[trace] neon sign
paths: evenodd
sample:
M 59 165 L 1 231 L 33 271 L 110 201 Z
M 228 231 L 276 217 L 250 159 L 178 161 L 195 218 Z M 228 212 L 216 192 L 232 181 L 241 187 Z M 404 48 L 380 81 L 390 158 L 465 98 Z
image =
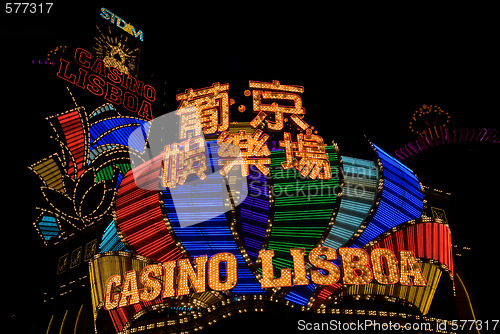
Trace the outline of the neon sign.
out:
M 292 135 L 288 132 L 283 132 L 283 140 L 278 144 L 286 150 L 286 161 L 281 164 L 284 170 L 294 167 L 299 171 L 301 176 L 313 179 L 331 179 L 330 165 L 322 137 L 312 133 L 312 129 L 302 119 L 305 113 L 300 96 L 295 93 L 303 93 L 304 88 L 300 86 L 282 85 L 276 79 L 272 83 L 249 81 L 249 87 L 253 89 L 252 95 L 254 112 L 259 114 L 249 123 L 256 130 L 252 133 L 247 133 L 245 129 L 231 134 L 227 130 L 229 126 L 228 94 L 229 84 L 214 83 L 212 86 L 196 90 L 188 89 L 185 93 L 177 95 L 177 100 L 182 101 L 176 114 L 180 116 L 179 125 L 179 140 L 190 138 L 191 135 L 198 136 L 202 134 L 209 135 L 218 134 L 217 143 L 219 147 L 218 153 L 221 158 L 219 165 L 224 167 L 220 170 L 220 175 L 226 175 L 235 166 L 241 166 L 241 175 L 245 177 L 249 175 L 249 167 L 254 166 L 265 175 L 270 174 L 271 155 L 268 145 L 269 134 L 263 132 L 260 128 L 265 128 L 270 131 L 281 131 L 288 120 L 300 130 L 306 130 L 306 134 L 300 133 L 296 135 L 297 141 L 292 141 Z M 171 174 L 175 177 L 177 166 L 182 164 L 179 153 L 187 157 L 191 154 L 198 155 L 204 151 L 190 152 L 190 140 L 165 146 L 162 185 L 173 187 L 177 182 L 171 180 Z M 200 160 L 196 167 L 196 171 L 187 171 L 182 175 L 196 173 L 202 180 L 206 164 Z M 284 101 L 293 102 L 293 106 L 279 105 Z M 186 176 L 182 176 L 178 183 L 183 184 Z M 270 104 L 262 102 L 276 100 Z
M 151 264 L 143 268 L 139 274 L 136 270 L 130 270 L 123 274 L 111 275 L 106 281 L 104 293 L 104 309 L 109 310 L 139 303 L 141 301 L 151 301 L 159 297 L 164 298 L 187 295 L 191 293 L 201 293 L 207 291 L 207 287 L 213 291 L 229 291 L 237 285 L 238 281 L 237 259 L 232 253 L 217 253 L 209 258 L 205 255 L 196 257 L 193 265 L 189 259 L 185 258 L 174 261 Z M 399 283 L 406 286 L 427 286 L 427 281 L 412 251 L 399 251 L 399 269 L 397 259 L 392 250 L 383 248 L 373 249 L 370 256 L 364 249 L 356 248 L 339 248 L 343 272 L 342 283 L 346 285 L 364 285 L 374 281 L 383 285 Z M 316 247 L 310 251 L 307 258 L 309 263 L 316 268 L 311 270 L 309 279 L 306 275 L 305 249 L 289 249 L 293 259 L 293 280 L 291 268 L 281 268 L 279 279 L 274 277 L 273 264 L 274 250 L 263 250 L 258 254 L 262 261 L 262 270 L 263 276 L 261 282 L 262 289 L 306 285 L 311 281 L 319 285 L 332 285 L 338 282 L 342 276 L 339 266 L 329 260 L 337 260 L 337 250 L 327 247 Z M 220 264 L 224 264 L 225 275 L 221 275 Z
M 224 166 L 220 173 L 223 175 L 227 175 L 230 170 L 236 165 L 241 166 L 241 175 L 246 177 L 249 173 L 249 166 L 252 165 L 256 166 L 264 175 L 268 175 L 270 171 L 266 165 L 271 163 L 269 148 L 265 145 L 269 135 L 265 134 L 260 130 L 257 129 L 253 134 L 248 133 L 244 130 L 240 130 L 237 134 L 230 134 L 225 131 L 219 136 L 217 141 L 220 146 L 219 151 L 219 155 L 221 159 L 218 164 Z M 238 147 L 240 151 L 233 149 L 234 146 Z
M 94 39 L 95 43 L 93 48 L 95 52 L 95 55 L 103 60 L 106 67 L 114 67 L 118 69 L 123 73 L 137 77 L 139 56 L 140 54 L 140 48 L 132 46 L 127 35 L 120 33 L 113 32 L 112 28 L 109 26 L 103 27 L 96 26 L 97 31 L 97 35 Z
M 269 130 L 276 131 L 282 130 L 284 125 L 284 117 L 289 116 L 292 122 L 296 124 L 302 130 L 306 129 L 310 126 L 301 119 L 305 113 L 300 96 L 295 93 L 303 93 L 304 88 L 300 86 L 281 85 L 279 81 L 275 80 L 271 83 L 250 81 L 249 87 L 254 89 L 252 94 L 254 111 L 259 114 L 251 121 L 252 127 L 256 127 L 265 121 L 271 114 L 275 120 L 266 122 Z M 286 101 L 293 102 L 293 107 L 278 104 L 278 102 L 274 102 L 270 104 L 265 104 L 261 102 L 266 99 L 269 100 Z
M 98 219 L 106 229 L 89 269 L 94 317 L 111 321 L 117 333 L 129 329 L 142 313 L 165 306 L 192 308 L 196 319 L 215 310 L 225 317 L 228 303 L 254 306 L 251 300 L 278 302 L 319 310 L 346 296 L 378 294 L 396 300 L 406 301 L 427 314 L 442 271 L 453 277 L 450 229 L 442 220 L 422 217 L 424 206 L 422 186 L 412 171 L 372 143 L 377 158 L 371 161 L 340 156 L 336 143 L 325 145 L 323 139 L 304 119 L 301 97 L 303 86 L 281 85 L 278 81 L 264 82 L 251 81 L 244 95 L 250 98 L 246 108 L 255 113 L 246 122 L 230 123 L 230 83 L 216 83 L 207 87 L 187 90 L 177 95 L 178 111 L 154 119 L 156 132 L 149 131 L 152 123 L 136 117 L 152 119 L 151 104 L 157 95 L 154 88 L 130 76 L 83 49 L 76 49 L 73 62 L 62 59 L 57 76 L 110 102 L 88 113 L 81 107 L 56 116 L 53 121 L 63 147 L 70 151 L 40 161 L 31 167 L 52 191 L 42 190 L 48 203 L 34 224 L 46 242 L 63 237 L 67 221 L 74 227 L 86 228 Z M 76 181 L 85 177 L 97 189 L 105 187 L 106 202 L 93 208 L 92 215 L 81 217 L 51 202 L 56 192 L 74 201 L 72 188 L 65 185 L 66 174 Z M 81 262 L 83 250 L 60 257 L 59 270 Z M 139 115 L 132 117 L 119 114 L 122 107 Z M 369 194 L 359 190 L 360 185 L 370 186 Z M 139 163 L 131 164 L 133 155 L 141 155 Z M 177 324 L 169 314 L 167 323 Z
M 181 118 L 180 124 L 180 139 L 185 139 L 188 131 L 193 130 L 193 125 L 199 119 L 204 134 L 208 135 L 227 130 L 229 126 L 229 99 L 228 94 L 229 84 L 221 84 L 216 82 L 212 86 L 196 90 L 188 89 L 183 93 L 176 96 L 177 101 L 180 101 L 179 112 L 184 108 L 192 107 L 193 108 L 179 114 Z M 201 135 L 199 133 L 195 135 Z
M 187 177 L 192 174 L 196 174 L 200 180 L 204 180 L 206 176 L 205 172 L 206 168 L 205 143 L 203 136 L 197 136 L 186 140 L 179 144 L 175 143 L 165 146 L 163 158 L 163 166 L 162 179 L 164 187 L 175 188 L 178 184 L 183 185 L 186 181 Z
M 64 59 L 60 58 L 60 65 L 57 76 L 69 82 L 98 96 L 103 96 L 105 100 L 116 105 L 121 105 L 126 109 L 150 121 L 153 117 L 151 103 L 155 102 L 156 94 L 156 90 L 152 86 L 122 72 L 113 66 L 107 67 L 103 60 L 96 57 L 94 58 L 91 53 L 81 48 L 77 48 L 74 55 L 74 60 L 78 66 L 78 74 L 70 71 L 70 62 Z
M 109 20 L 111 24 L 115 24 L 118 27 L 135 37 L 141 39 L 139 40 L 143 41 L 143 32 L 140 30 L 136 31 L 135 27 L 107 9 L 103 7 L 101 10 L 100 16 L 104 19 Z

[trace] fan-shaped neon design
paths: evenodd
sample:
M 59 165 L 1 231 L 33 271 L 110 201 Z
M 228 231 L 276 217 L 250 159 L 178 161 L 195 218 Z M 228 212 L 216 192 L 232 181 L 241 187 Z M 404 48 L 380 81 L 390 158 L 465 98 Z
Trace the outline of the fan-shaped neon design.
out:
M 334 214 L 338 204 L 337 197 L 340 181 L 335 175 L 339 175 L 339 159 L 335 146 L 327 146 L 326 149 L 330 163 L 331 174 L 335 176 L 328 180 L 311 180 L 303 177 L 294 169 L 283 170 L 280 165 L 285 159 L 284 151 L 276 150 L 271 153 L 271 162 L 273 181 L 273 188 L 274 214 L 271 218 L 272 220 L 271 231 L 266 248 L 275 250 L 275 270 L 278 271 L 282 268 L 291 268 L 292 260 L 289 252 L 290 248 L 305 248 L 307 252 L 320 243 L 333 223 Z
M 352 239 L 355 246 L 362 247 L 372 240 L 401 226 L 398 231 L 408 230 L 409 235 L 420 235 L 423 230 L 410 228 L 405 223 L 421 216 L 424 206 L 421 186 L 413 172 L 377 146 L 373 145 L 379 159 L 379 172 L 370 161 L 348 157 L 344 157 L 345 198 L 337 199 L 335 189 L 341 184 L 339 178 L 331 180 L 321 198 L 313 198 L 308 204 L 305 200 L 313 188 L 309 180 L 300 181 L 293 170 L 283 171 L 278 168 L 272 168 L 272 178 L 266 178 L 259 172 L 249 173 L 248 182 L 256 181 L 249 189 L 260 195 L 243 202 L 237 210 L 236 220 L 239 224 L 237 246 L 231 239 L 235 235 L 227 216 L 223 215 L 192 227 L 182 228 L 176 225 L 175 210 L 166 190 L 161 193 L 134 188 L 132 177 L 133 171 L 127 173 L 120 189 L 117 204 L 118 227 L 125 239 L 138 253 L 153 259 L 160 260 L 160 254 L 168 254 L 169 259 L 178 258 L 184 252 L 192 257 L 230 250 L 238 256 L 238 267 L 240 271 L 241 290 L 232 292 L 238 294 L 258 294 L 264 292 L 258 285 L 259 274 L 246 267 L 255 261 L 258 249 L 274 249 L 276 255 L 275 269 L 292 267 L 289 248 L 302 247 L 309 250 L 318 244 L 336 242 L 342 246 Z M 316 286 L 312 283 L 306 286 L 295 286 L 284 295 L 284 299 L 300 305 L 317 307 L 328 300 L 349 295 L 351 290 L 338 294 L 343 288 L 340 282 L 328 287 Z M 139 172 L 143 179 L 138 182 L 158 183 L 159 168 L 158 157 L 152 162 L 137 169 L 151 168 L 149 172 Z M 338 175 L 339 160 L 334 147 L 327 147 L 333 175 Z M 281 196 L 286 185 L 300 196 L 300 189 L 308 189 L 299 200 L 296 196 Z M 272 165 L 279 166 L 284 157 L 283 151 L 275 150 L 272 154 Z M 427 293 L 427 299 L 418 301 L 417 307 L 425 311 L 434 293 Z M 440 254 L 430 254 L 435 259 L 451 249 L 447 238 L 440 248 Z M 356 216 L 355 222 L 349 229 L 347 234 L 341 230 L 343 223 Z M 426 270 L 426 274 L 432 273 L 433 290 L 439 278 L 434 269 Z M 356 193 L 353 189 L 360 184 L 365 185 L 368 192 Z M 240 257 L 241 246 L 248 251 L 248 259 L 244 262 Z M 161 211 L 156 210 L 161 204 L 165 212 L 164 222 L 160 223 Z M 352 237 L 360 227 L 365 227 L 359 238 Z M 405 299 L 404 295 L 398 294 L 394 297 Z M 144 223 L 145 214 L 148 218 L 148 223 Z M 340 214 L 334 214 L 338 206 Z M 389 212 L 393 216 L 387 221 Z M 195 190 L 186 188 L 187 193 Z M 335 230 L 337 219 L 340 223 Z M 301 182 L 307 185 L 301 188 Z M 408 303 L 417 303 L 414 299 Z M 314 228 L 314 223 L 321 224 Z M 253 216 L 251 210 L 256 210 Z
M 104 194 L 102 198 L 114 200 L 114 217 L 102 208 L 101 201 L 94 209 L 94 214 L 84 218 L 89 221 L 94 217 L 105 220 L 99 255 L 93 265 L 97 269 L 108 261 L 118 268 L 142 268 L 146 263 L 161 262 L 226 252 L 232 253 L 238 260 L 238 285 L 228 293 L 209 292 L 167 300 L 159 299 L 109 311 L 109 315 L 117 331 L 121 331 L 153 306 L 183 300 L 186 309 L 206 311 L 209 305 L 220 305 L 226 298 L 233 297 L 236 304 L 245 295 L 263 295 L 303 306 L 324 307 L 336 299 L 349 298 L 354 294 L 391 296 L 414 305 L 423 313 L 427 312 L 442 269 L 454 276 L 449 228 L 441 222 L 421 218 L 425 204 L 421 185 L 413 172 L 373 143 L 377 162 L 348 157 L 340 157 L 336 146 L 326 146 L 332 177 L 328 180 L 313 180 L 301 177 L 295 168 L 283 170 L 281 164 L 286 158 L 283 150 L 273 150 L 271 154 L 271 174 L 267 176 L 252 168 L 248 177 L 249 195 L 239 206 L 228 202 L 228 213 L 211 216 L 207 200 L 212 190 L 221 186 L 209 174 L 203 184 L 203 192 L 191 184 L 179 185 L 178 191 L 198 195 L 196 203 L 177 201 L 174 207 L 169 189 L 160 190 L 161 155 L 131 170 L 128 152 L 143 152 L 151 123 L 140 119 L 119 115 L 112 105 L 107 104 L 98 108 L 88 116 L 82 106 L 50 119 L 62 151 L 31 166 L 44 183 L 44 195 L 85 202 L 87 193 Z M 293 267 L 289 248 L 303 248 L 308 252 L 319 244 L 334 248 L 349 245 L 370 250 L 376 247 L 412 250 L 421 261 L 433 260 L 432 264 L 425 263 L 424 272 L 431 284 L 419 300 L 412 297 L 418 290 L 403 291 L 370 283 L 363 287 L 344 288 L 339 282 L 327 287 L 311 284 L 267 291 L 261 288 L 258 252 L 269 248 L 275 251 L 274 270 Z M 64 235 L 63 224 L 75 217 L 57 217 L 49 210 L 43 210 L 35 224 L 45 242 Z M 198 205 L 203 209 L 196 214 L 207 215 L 205 221 L 196 225 L 180 227 L 176 206 Z M 208 142 L 209 166 L 214 169 L 218 164 L 217 147 Z M 103 286 L 105 277 L 91 277 L 93 287 Z M 100 310 L 98 296 L 93 296 L 95 313 Z M 130 260 L 120 263 L 121 256 Z M 92 211 L 79 206 L 80 211 Z M 339 173 L 343 163 L 344 175 Z M 89 189 L 78 189 L 87 184 Z
M 394 154 L 402 160 L 404 160 L 423 151 L 447 144 L 461 143 L 466 142 L 483 143 L 500 144 L 500 133 L 498 129 L 476 128 L 467 128 L 451 129 L 445 126 L 441 125 L 439 126 L 430 128 L 425 132 L 419 135 L 417 140 L 409 142 L 396 150 Z
M 372 144 L 378 157 L 381 171 L 381 177 L 383 181 L 380 195 L 374 212 L 360 236 L 355 240 L 354 245 L 358 247 L 362 247 L 375 238 L 394 227 L 403 223 L 420 217 L 424 209 L 423 189 L 413 172 L 407 167 L 389 155 L 376 145 Z
M 188 183 L 176 190 L 176 200 L 174 205 L 169 188 L 162 192 L 165 211 L 176 238 L 180 241 L 187 252 L 192 258 L 203 255 L 211 256 L 218 253 L 227 252 L 235 255 L 238 263 L 238 284 L 231 290 L 236 294 L 261 294 L 265 292 L 247 265 L 234 239 L 229 220 L 225 213 L 214 217 L 210 208 L 224 205 L 222 198 L 214 198 L 214 192 L 217 196 L 225 185 L 221 181 L 219 173 L 209 173 L 203 183 L 192 185 Z M 203 210 L 190 210 L 189 214 L 206 216 L 202 223 L 194 225 L 181 227 L 176 209 L 184 206 L 189 207 L 196 206 L 203 207 Z M 219 169 L 218 163 L 219 159 L 217 152 L 218 146 L 214 140 L 207 145 L 210 158 L 207 162 L 207 168 L 212 170 Z M 197 194 L 194 199 L 192 194 Z M 217 200 L 221 203 L 213 203 Z M 186 195 L 183 199 L 182 193 Z
M 342 196 L 339 211 L 335 219 L 335 222 L 323 244 L 325 246 L 337 249 L 346 244 L 358 230 L 368 216 L 376 198 L 378 183 L 378 170 L 373 161 L 366 160 L 344 156 L 342 156 L 344 184 L 342 190 Z
M 401 250 L 410 250 L 422 261 L 426 261 L 423 272 L 428 282 L 428 286 L 423 289 L 415 286 L 405 287 L 386 286 L 372 282 L 364 287 L 346 287 L 339 283 L 329 286 L 319 288 L 316 292 L 313 307 L 325 307 L 333 301 L 349 295 L 382 295 L 391 296 L 405 301 L 416 306 L 423 314 L 427 313 L 442 271 L 448 272 L 453 281 L 453 261 L 452 256 L 451 233 L 449 227 L 441 221 L 429 218 L 424 218 L 417 220 L 413 220 L 394 228 L 386 235 L 381 236 L 368 244 L 367 251 L 377 248 L 386 248 L 392 250 L 396 255 Z M 415 299 L 419 292 L 419 297 Z
M 241 237 L 247 253 L 251 260 L 255 262 L 262 247 L 265 239 L 269 216 L 270 205 L 269 198 L 269 182 L 266 176 L 255 168 L 250 168 L 248 179 L 248 195 L 238 208 L 241 227 Z
M 150 123 L 137 118 L 121 116 L 109 102 L 97 108 L 88 115 L 84 107 L 79 107 L 48 118 L 55 133 L 55 138 L 62 150 L 34 164 L 30 168 L 37 174 L 44 184 L 42 191 L 49 207 L 44 209 L 48 216 L 59 216 L 57 224 L 61 233 L 53 233 L 48 237 L 49 222 L 39 218 L 35 223 L 36 227 L 46 232 L 41 235 L 45 243 L 54 238 L 66 237 L 64 232 L 66 228 L 81 230 L 104 219 L 110 221 L 112 204 L 107 202 L 113 200 L 116 189 L 117 180 L 122 178 L 116 174 L 124 174 L 130 169 L 129 150 L 143 150 L 145 143 Z M 130 140 L 130 133 L 138 128 L 143 131 L 135 131 L 135 137 Z M 66 222 L 70 226 L 63 226 Z
M 143 164 L 128 172 L 122 181 L 117 193 L 116 206 L 116 221 L 118 230 L 124 237 L 128 246 L 135 250 L 140 254 L 150 259 L 161 262 L 164 261 L 175 260 L 183 257 L 181 250 L 171 236 L 165 223 L 161 208 L 160 195 L 158 190 L 148 190 L 140 187 L 141 185 L 154 184 L 156 189 L 158 189 L 162 156 L 160 155 L 152 161 Z

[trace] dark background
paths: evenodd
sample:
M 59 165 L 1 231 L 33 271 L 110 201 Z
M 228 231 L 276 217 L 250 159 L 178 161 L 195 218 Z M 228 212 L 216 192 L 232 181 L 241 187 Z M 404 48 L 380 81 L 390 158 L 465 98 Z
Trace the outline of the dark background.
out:
M 278 80 L 283 84 L 300 85 L 306 87 L 302 99 L 307 112 L 305 120 L 316 128 L 329 144 L 334 139 L 343 155 L 365 157 L 368 150 L 365 136 L 389 153 L 413 138 L 408 128 L 411 114 L 423 104 L 437 104 L 452 115 L 450 127 L 475 127 L 498 128 L 498 36 L 488 8 L 382 7 L 378 5 L 341 7 L 336 4 L 306 6 L 291 4 L 272 5 L 255 2 L 234 3 L 228 6 L 218 3 L 159 6 L 151 1 L 138 3 L 72 2 L 55 2 L 49 14 L 5 14 L 1 7 L 2 123 L 3 225 L 2 252 L 5 310 L 2 318 L 20 328 L 28 328 L 41 305 L 41 295 L 45 285 L 44 272 L 55 270 L 40 251 L 43 247 L 32 224 L 36 216 L 34 208 L 42 204 L 39 180 L 27 167 L 58 150 L 45 117 L 59 113 L 74 107 L 63 80 L 56 77 L 57 66 L 32 64 L 33 59 L 43 58 L 48 51 L 59 45 L 68 45 L 69 50 L 63 57 L 70 60 L 73 56 L 72 48 L 81 47 L 91 50 L 101 7 L 106 7 L 144 32 L 138 78 L 153 85 L 159 93 L 152 112 L 157 116 L 176 109 L 175 94 L 190 88 L 209 87 L 213 82 L 230 83 L 230 97 L 236 100 L 231 113 L 237 117 L 252 117 L 250 112 L 240 116 L 235 108 L 248 102 L 243 95 L 249 80 L 266 81 Z M 493 302 L 498 296 L 498 265 L 496 244 L 498 236 L 498 145 L 467 144 L 423 153 L 412 166 L 424 184 L 453 193 L 449 217 L 455 244 L 472 248 L 459 262 L 477 310 L 477 318 L 485 320 L 499 318 Z M 73 85 L 71 89 L 78 103 L 91 110 L 104 102 L 89 105 L 85 92 Z

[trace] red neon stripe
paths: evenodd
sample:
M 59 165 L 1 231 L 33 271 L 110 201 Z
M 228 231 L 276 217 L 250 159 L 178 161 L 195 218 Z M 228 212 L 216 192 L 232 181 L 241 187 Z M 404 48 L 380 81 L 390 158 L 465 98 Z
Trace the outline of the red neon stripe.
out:
M 333 294 L 335 294 L 341 290 L 343 286 L 341 283 L 334 283 L 333 285 L 322 287 L 322 288 L 317 295 L 313 307 L 318 307 L 323 303 L 324 303 L 329 296 Z
M 164 222 L 160 201 L 160 193 L 158 187 L 162 156 L 160 155 L 144 164 L 135 168 L 127 173 L 124 178 L 117 193 L 116 205 L 117 225 L 120 232 L 125 238 L 130 247 L 134 249 L 141 255 L 153 260 L 161 262 L 179 259 L 182 255 L 180 250 L 175 244 Z M 140 188 L 136 183 L 140 183 Z
M 414 252 L 417 258 L 431 259 L 445 265 L 451 273 L 453 278 L 453 261 L 452 256 L 451 233 L 448 227 L 444 224 L 433 222 L 422 222 L 415 224 L 406 226 L 405 228 L 401 229 L 380 240 L 375 244 L 367 248 L 368 253 L 377 248 L 384 248 L 392 250 L 397 255 L 402 250 L 408 250 Z M 341 287 L 337 287 L 335 284 L 331 286 L 319 287 L 313 308 L 318 307 L 327 300 L 328 297 L 339 292 Z
M 443 228 L 444 230 L 444 225 L 440 224 L 437 226 L 439 227 L 439 231 L 438 234 L 444 236 L 440 238 L 440 243 L 444 243 L 445 239 L 444 234 Z M 441 258 L 444 260 L 446 260 L 445 255 L 445 248 L 443 247 L 439 247 L 439 258 Z
M 441 239 L 439 235 L 439 228 L 438 224 L 434 224 L 432 225 L 433 229 L 433 240 L 435 240 L 435 242 L 431 245 L 433 246 L 432 255 L 434 255 L 442 259 L 442 256 L 439 255 L 442 254 L 439 250 L 440 243 Z
M 161 207 L 158 186 L 162 156 L 160 155 L 152 160 L 127 172 L 121 183 L 116 196 L 116 221 L 118 228 L 130 247 L 136 250 L 139 254 L 156 261 L 161 262 L 176 260 L 182 258 L 182 254 L 172 238 L 164 222 Z M 125 325 L 130 322 L 134 314 L 146 308 L 164 302 L 160 297 L 150 302 L 142 302 L 126 307 L 110 311 L 111 318 L 117 332 L 122 331 Z
M 417 247 L 418 250 L 419 248 L 419 253 L 422 257 L 425 256 L 423 232 L 423 225 L 418 225 L 416 228 Z
M 78 178 L 84 171 L 85 155 L 85 145 L 86 143 L 83 122 L 80 115 L 79 110 L 75 110 L 57 117 L 57 118 L 62 128 L 67 146 L 74 159 L 76 167 L 71 159 L 68 163 L 68 175 L 74 178 Z M 77 174 L 75 176 L 75 169 L 77 170 Z
M 424 225 L 425 235 L 425 246 L 426 244 L 425 251 L 425 257 L 428 258 L 432 258 L 432 247 L 433 241 L 436 241 L 433 238 L 432 227 L 427 225 L 425 227 Z
M 449 228 L 446 225 L 434 222 L 423 222 L 408 226 L 382 239 L 376 244 L 367 249 L 369 252 L 373 249 L 380 247 L 391 249 L 393 252 L 398 253 L 402 250 L 409 250 L 414 252 L 417 257 L 422 258 L 435 260 L 447 266 L 450 271 L 454 270 L 451 255 L 451 236 Z M 425 238 L 425 242 L 421 241 Z

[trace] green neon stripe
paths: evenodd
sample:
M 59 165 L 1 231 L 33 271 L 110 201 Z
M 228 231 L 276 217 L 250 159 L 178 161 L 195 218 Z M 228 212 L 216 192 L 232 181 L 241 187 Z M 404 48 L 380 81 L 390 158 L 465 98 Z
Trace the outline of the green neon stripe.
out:
M 95 179 L 96 182 L 99 182 L 103 180 L 110 180 L 112 176 L 112 166 L 109 165 L 105 167 L 96 172 Z
M 273 260 L 274 268 L 278 271 L 282 268 L 290 267 L 293 262 L 289 252 L 290 248 L 304 248 L 308 252 L 315 246 L 328 226 L 337 202 L 336 190 L 339 184 L 338 174 L 339 168 L 339 159 L 333 146 L 327 146 L 325 151 L 329 154 L 330 168 L 333 177 L 328 180 L 312 180 L 308 178 L 303 178 L 294 167 L 284 171 L 280 164 L 285 160 L 285 151 L 271 151 L 271 171 L 273 178 L 274 212 L 272 229 L 267 248 L 276 251 Z
M 104 167 L 97 171 L 95 177 L 95 181 L 96 183 L 104 180 L 112 180 L 113 177 L 113 165 L 109 165 Z M 124 176 L 131 168 L 131 165 L 128 163 L 118 163 L 114 165 L 114 167 L 115 165 Z

